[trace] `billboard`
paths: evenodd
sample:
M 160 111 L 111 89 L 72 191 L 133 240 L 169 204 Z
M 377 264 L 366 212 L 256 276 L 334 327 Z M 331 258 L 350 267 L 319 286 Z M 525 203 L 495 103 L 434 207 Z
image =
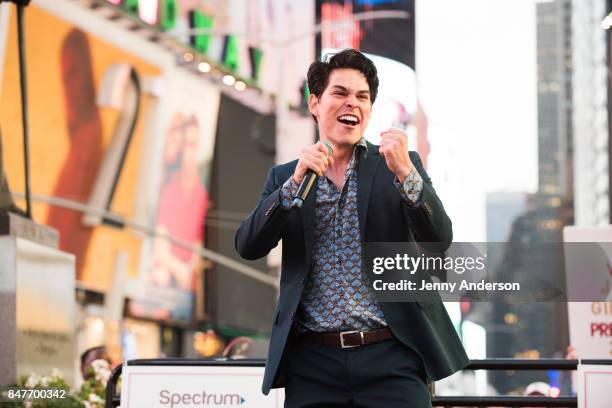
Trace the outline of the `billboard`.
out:
M 413 0 L 354 0 L 350 1 L 328 0 L 317 0 L 317 21 L 322 24 L 322 30 L 317 41 L 317 53 L 322 57 L 346 48 L 354 48 L 362 52 L 373 61 L 377 68 L 380 83 L 378 96 L 372 110 L 371 118 L 364 137 L 376 145 L 380 142 L 380 133 L 388 128 L 393 127 L 407 131 L 409 135 L 409 149 L 418 151 L 426 167 L 430 148 L 427 136 L 427 119 L 418 99 L 415 69 L 415 6 Z M 404 13 L 402 18 L 368 18 L 361 21 L 356 20 L 352 17 L 357 14 L 363 17 L 364 13 L 377 11 L 398 11 Z
M 63 199 L 78 203 L 88 203 L 108 152 L 119 129 L 118 124 L 125 121 L 134 125 L 123 131 L 128 142 L 123 146 L 121 165 L 113 170 L 113 197 L 107 208 L 131 220 L 134 216 L 134 204 L 141 161 L 141 149 L 145 135 L 145 117 L 151 114 L 149 100 L 143 93 L 132 87 L 131 109 L 101 103 L 101 94 L 110 91 L 104 86 L 118 66 L 129 67 L 130 77 L 135 80 L 161 75 L 159 67 L 93 35 L 89 34 L 32 4 L 27 10 L 27 22 L 25 36 L 27 40 L 26 57 L 28 69 L 31 188 L 36 197 Z M 97 290 L 107 290 L 111 282 L 118 251 L 128 252 L 128 275 L 135 276 L 138 268 L 141 240 L 126 230 L 107 226 L 84 224 L 81 212 L 37 200 L 33 206 L 33 217 L 37 222 L 49 224 L 60 232 L 60 249 L 76 255 L 77 277 L 81 284 Z M 13 192 L 23 192 L 25 184 L 23 170 L 21 118 L 18 69 L 15 13 L 10 13 L 2 72 L 0 104 L 0 125 L 2 129 L 4 149 L 4 165 Z
M 209 198 L 212 163 L 215 146 L 215 135 L 220 96 L 218 88 L 193 75 L 177 69 L 166 74 L 165 118 L 162 122 L 163 135 L 156 173 L 151 175 L 157 179 L 157 193 L 152 196 L 152 205 L 156 207 L 154 219 L 150 220 L 158 235 L 146 241 L 143 246 L 140 268 L 140 285 L 136 301 L 130 303 L 130 313 L 135 316 L 175 320 L 192 320 L 193 293 L 197 290 L 202 290 L 202 264 L 200 256 L 194 251 L 203 245 L 205 238 L 204 234 Z
M 259 199 L 269 169 L 274 165 L 276 136 L 274 131 L 276 123 L 272 115 L 262 115 L 226 96 L 222 96 L 220 104 L 215 157 L 213 167 L 213 183 L 210 195 L 215 205 L 211 210 L 211 216 L 214 220 L 207 225 L 207 247 L 239 262 L 244 262 L 237 253 L 234 246 L 235 233 L 241 223 L 255 207 Z M 269 333 L 278 289 L 269 283 L 249 277 L 224 265 L 216 264 L 207 276 L 207 290 L 209 310 L 219 325 L 262 333 Z M 248 264 L 259 271 L 270 271 L 266 259 L 262 258 Z M 236 164 L 241 159 L 244 163 Z
M 415 70 L 415 0 L 317 0 L 317 22 L 326 23 L 323 27 L 318 43 L 318 50 L 329 49 L 355 48 L 365 53 L 381 56 L 401 63 Z M 358 21 L 349 21 L 352 15 L 372 11 L 401 11 L 406 13 L 406 18 L 381 18 Z
M 139 20 L 152 28 L 163 32 L 185 46 L 185 50 L 192 49 L 215 67 L 206 68 L 212 70 L 217 68 L 263 90 L 267 93 L 275 94 L 284 89 L 293 106 L 300 105 L 302 97 L 301 91 L 306 71 L 314 56 L 313 28 L 315 24 L 314 1 L 236 0 L 176 0 L 159 2 L 155 0 L 106 0 L 107 6 Z
M 595 227 L 568 226 L 563 228 L 563 237 L 565 244 L 564 254 L 568 297 L 576 298 L 584 293 L 589 293 L 589 299 L 595 300 L 590 302 L 568 302 L 568 312 L 570 343 L 574 348 L 576 355 L 583 359 L 594 358 L 609 358 L 612 354 L 612 346 L 610 329 L 612 325 L 612 248 L 609 244 L 612 240 L 612 230 L 611 226 Z M 587 246 L 570 245 L 577 242 L 591 243 Z

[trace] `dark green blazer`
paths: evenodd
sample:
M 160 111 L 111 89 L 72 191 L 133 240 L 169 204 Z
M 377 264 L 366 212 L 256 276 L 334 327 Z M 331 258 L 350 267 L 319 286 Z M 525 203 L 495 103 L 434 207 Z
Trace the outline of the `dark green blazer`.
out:
M 271 168 L 257 207 L 241 225 L 236 233 L 235 244 L 238 253 L 245 259 L 253 260 L 266 256 L 282 238 L 282 266 L 279 297 L 274 315 L 268 355 L 262 390 L 267 395 L 270 389 L 284 386 L 284 356 L 291 352 L 291 340 L 290 331 L 296 315 L 310 266 L 313 241 L 315 190 L 310 193 L 301 209 L 283 210 L 280 200 L 280 189 L 285 181 L 293 174 L 298 161 L 294 161 Z M 403 201 L 393 182 L 395 175 L 387 168 L 384 158 L 378 153 L 378 146 L 368 143 L 368 149 L 360 159 L 358 169 L 358 215 L 362 242 L 420 242 L 428 249 L 437 252 L 445 251 L 452 242 L 452 225 L 416 152 L 410 152 L 410 158 L 424 180 L 424 187 L 419 208 L 412 208 Z M 400 341 L 417 352 L 422 357 L 428 379 L 439 380 L 468 365 L 468 358 L 442 303 L 438 300 L 424 302 L 381 302 L 380 304 L 390 329 Z

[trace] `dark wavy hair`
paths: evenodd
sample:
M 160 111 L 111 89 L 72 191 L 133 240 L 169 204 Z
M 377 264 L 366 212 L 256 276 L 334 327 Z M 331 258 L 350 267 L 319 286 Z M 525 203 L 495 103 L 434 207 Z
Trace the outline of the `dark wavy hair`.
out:
M 308 70 L 307 77 L 309 92 L 320 98 L 327 86 L 330 74 L 334 69 L 345 68 L 355 69 L 363 73 L 369 85 L 370 99 L 373 104 L 377 96 L 379 81 L 377 74 L 377 70 L 373 62 L 360 52 L 354 49 L 346 49 L 335 54 L 327 54 L 322 61 L 318 61 L 311 64 Z

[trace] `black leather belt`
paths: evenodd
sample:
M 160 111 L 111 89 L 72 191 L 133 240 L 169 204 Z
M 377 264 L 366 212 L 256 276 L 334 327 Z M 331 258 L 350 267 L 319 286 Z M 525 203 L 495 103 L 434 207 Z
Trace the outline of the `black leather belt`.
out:
M 296 336 L 299 340 L 317 344 L 330 345 L 345 348 L 350 348 L 357 347 L 389 340 L 394 337 L 390 329 L 386 328 L 369 331 L 346 331 L 337 333 L 323 332 L 322 333 L 309 331 L 303 332 L 296 332 Z

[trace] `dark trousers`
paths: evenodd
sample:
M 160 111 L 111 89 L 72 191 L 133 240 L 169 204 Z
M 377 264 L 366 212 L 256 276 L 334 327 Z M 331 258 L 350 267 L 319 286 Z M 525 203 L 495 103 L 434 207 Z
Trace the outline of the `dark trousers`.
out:
M 399 407 L 422 408 L 431 407 L 430 395 L 426 383 L 424 368 L 420 356 L 397 340 L 393 339 L 387 341 L 359 347 L 344 349 L 335 346 L 321 345 L 297 341 L 287 356 L 285 398 L 285 408 L 310 407 L 330 408 L 335 407 L 377 407 L 392 408 Z

